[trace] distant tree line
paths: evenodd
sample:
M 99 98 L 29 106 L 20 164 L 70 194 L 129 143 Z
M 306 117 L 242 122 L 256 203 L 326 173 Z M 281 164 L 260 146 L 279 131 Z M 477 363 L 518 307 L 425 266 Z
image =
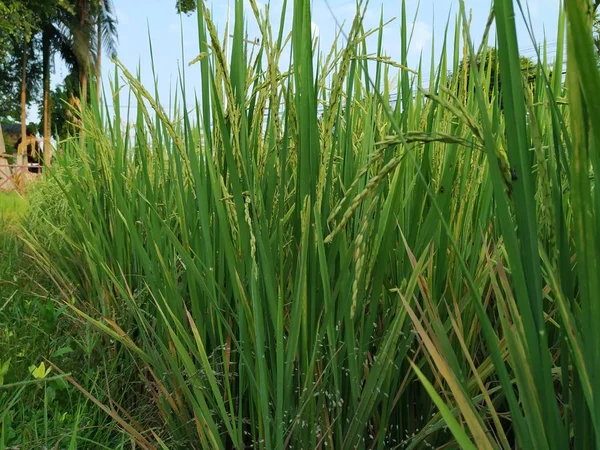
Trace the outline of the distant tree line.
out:
M 470 94 L 473 87 L 471 79 L 471 66 L 474 62 L 483 83 L 488 82 L 485 90 L 489 96 L 488 100 L 492 101 L 494 97 L 499 103 L 500 108 L 504 107 L 501 94 L 502 90 L 502 76 L 499 65 L 499 61 L 496 48 L 489 48 L 473 59 L 468 57 L 460 62 L 456 73 L 449 73 L 448 80 L 448 86 L 452 89 L 457 97 L 466 101 Z M 525 57 L 521 57 L 520 60 L 521 71 L 523 75 L 524 82 L 528 84 L 533 89 L 538 73 L 537 65 L 532 59 Z
M 72 118 L 69 106 L 85 104 L 90 99 L 89 86 L 94 80 L 98 96 L 101 88 L 100 78 L 103 55 L 115 56 L 118 38 L 117 19 L 112 0 L 0 0 L 0 123 L 21 123 L 21 135 L 26 136 L 27 107 L 38 104 L 41 121 L 39 129 L 47 143 L 52 136 L 64 135 L 68 132 Z M 57 57 L 64 62 L 69 71 L 64 80 L 51 91 L 51 78 Z M 176 10 L 180 13 L 190 13 L 195 10 L 196 0 L 176 0 Z
M 4 0 L 0 6 L 0 120 L 7 122 L 21 121 L 21 135 L 25 135 L 27 106 L 40 103 L 41 133 L 47 143 L 54 132 L 61 134 L 67 132 L 68 118 L 61 103 L 86 102 L 89 96 L 88 89 L 91 76 L 99 80 L 103 53 L 115 54 L 117 36 L 116 19 L 111 0 Z M 58 55 L 69 69 L 69 76 L 51 93 L 51 76 L 54 62 Z

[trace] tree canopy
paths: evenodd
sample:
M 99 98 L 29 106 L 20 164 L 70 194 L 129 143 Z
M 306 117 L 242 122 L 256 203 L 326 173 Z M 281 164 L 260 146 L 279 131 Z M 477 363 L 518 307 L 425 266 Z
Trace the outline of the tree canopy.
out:
M 34 12 L 30 6 L 31 2 L 20 0 L 3 0 L 0 4 L 0 55 L 10 50 L 5 46 L 12 38 L 26 36 L 24 37 L 29 38 L 37 26 L 37 18 Z
M 68 90 L 70 96 L 79 96 L 82 83 L 87 84 L 89 75 L 86 67 L 93 66 L 93 76 L 100 78 L 101 53 L 115 54 L 117 35 L 116 21 L 111 0 L 5 0 L 0 3 L 0 119 L 16 120 L 25 106 L 41 101 L 43 95 L 45 108 L 51 109 L 50 78 L 54 56 L 58 55 L 70 70 L 69 82 L 63 84 L 63 88 Z M 22 103 L 20 96 L 24 86 L 26 91 L 26 102 Z M 51 114 L 43 112 L 44 120 L 49 122 Z M 49 133 L 49 124 L 44 129 L 44 135 Z
M 21 63 L 25 51 L 27 54 L 27 76 L 26 80 L 27 94 L 27 104 L 30 104 L 38 100 L 41 92 L 41 81 L 39 75 L 41 68 L 39 38 L 33 38 L 25 48 L 20 42 L 13 40 L 7 40 L 0 55 L 0 119 L 6 119 L 17 120 L 20 113 Z
M 176 8 L 178 13 L 183 13 L 188 14 L 196 10 L 196 0 L 176 0 Z
M 502 75 L 500 72 L 498 56 L 495 48 L 491 48 L 477 56 L 475 61 L 483 79 L 489 79 L 489 90 L 490 100 L 494 93 L 500 93 L 502 88 Z M 450 74 L 449 81 L 449 86 L 455 86 L 456 94 L 460 97 L 464 97 L 469 94 L 471 70 L 470 67 L 473 62 L 468 58 L 460 62 L 457 74 Z M 537 75 L 536 70 L 537 65 L 529 58 L 525 57 L 520 57 L 522 75 L 531 83 Z

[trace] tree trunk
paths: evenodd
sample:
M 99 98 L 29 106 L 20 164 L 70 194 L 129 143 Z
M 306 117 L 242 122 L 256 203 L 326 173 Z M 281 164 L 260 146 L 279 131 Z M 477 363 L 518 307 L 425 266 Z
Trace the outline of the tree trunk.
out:
M 80 82 L 81 82 L 80 103 L 80 109 L 81 113 L 83 113 L 87 105 L 87 97 L 88 81 L 88 77 L 87 70 L 85 70 L 81 77 Z M 83 116 L 82 115 L 81 120 L 83 120 Z
M 27 79 L 27 58 L 28 44 L 26 39 L 24 37 L 23 42 L 22 73 L 21 88 L 21 143 L 17 150 L 17 165 L 22 165 L 23 163 L 22 155 L 26 148 L 27 143 L 26 122 L 26 93 L 27 87 L 26 83 Z
M 80 23 L 81 31 L 86 42 L 81 42 L 86 46 L 86 51 L 82 53 L 80 73 L 80 86 L 81 90 L 80 94 L 80 98 L 82 106 L 82 111 L 87 101 L 87 91 L 89 68 L 89 55 L 90 37 L 89 33 L 85 32 L 87 20 L 87 4 L 86 0 L 79 0 L 80 18 Z
M 97 21 L 97 31 L 96 62 L 95 66 L 96 84 L 96 89 L 97 99 L 100 104 L 101 84 L 101 68 L 102 46 L 102 14 L 99 14 Z
M 1 125 L 0 126 L 0 155 L 2 155 L 6 153 L 6 151 L 4 139 L 3 133 Z
M 81 118 L 80 141 L 82 148 L 85 144 L 85 133 L 83 127 L 84 120 L 83 119 L 83 114 L 87 105 L 87 92 L 89 68 L 90 59 L 89 58 L 90 53 L 89 48 L 91 41 L 89 32 L 85 31 L 87 28 L 87 0 L 79 0 L 80 28 L 84 42 L 80 43 L 85 46 L 85 51 L 82 51 L 80 65 L 80 106 Z
M 52 153 L 51 145 L 50 141 L 51 137 L 50 89 L 50 55 L 51 51 L 50 46 L 50 35 L 49 30 L 45 29 L 42 36 L 43 58 L 43 125 L 44 147 L 44 164 L 46 167 L 50 166 Z

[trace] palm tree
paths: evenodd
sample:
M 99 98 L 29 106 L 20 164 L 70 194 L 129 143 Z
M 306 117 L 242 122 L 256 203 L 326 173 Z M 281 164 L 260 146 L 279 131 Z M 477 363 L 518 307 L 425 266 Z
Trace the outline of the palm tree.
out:
M 44 163 L 49 166 L 52 155 L 52 151 L 50 142 L 51 130 L 50 80 L 51 62 L 54 53 L 58 51 L 66 61 L 70 58 L 64 54 L 71 52 L 63 45 L 66 40 L 65 34 L 68 29 L 69 19 L 74 13 L 73 9 L 63 0 L 45 0 L 39 3 L 37 13 L 39 17 L 41 32 L 42 30 L 42 57 L 43 91 L 42 122 L 43 124 L 42 131 L 44 138 Z
M 116 26 L 116 18 L 113 12 L 112 0 L 76 0 L 74 7 L 74 14 L 69 25 L 70 35 L 71 54 L 67 59 L 73 59 L 69 57 L 74 56 L 74 61 L 73 69 L 78 73 L 80 89 L 80 100 L 84 105 L 87 101 L 87 92 L 89 81 L 89 66 L 95 66 L 95 75 L 99 84 L 102 49 L 106 48 L 111 55 L 115 53 L 116 43 L 118 36 Z
M 116 55 L 116 46 L 118 38 L 118 32 L 116 27 L 117 23 L 112 0 L 99 0 L 95 11 L 96 19 L 96 36 L 95 57 L 96 55 L 95 71 L 97 98 L 100 98 L 101 78 L 101 67 L 102 51 L 105 47 L 107 52 L 110 56 Z
M 20 92 L 21 96 L 20 101 L 21 137 L 25 143 L 26 129 L 26 109 L 27 105 L 39 92 L 39 78 L 36 76 L 39 72 L 39 62 L 37 49 L 38 47 L 38 37 L 34 35 L 29 36 L 24 33 L 22 39 L 22 44 L 19 48 L 15 48 L 21 62 Z M 25 147 L 21 146 L 23 148 L 19 148 L 17 160 L 19 164 L 21 163 L 20 156 Z
M 80 89 L 80 99 L 84 104 L 87 100 L 87 89 L 89 78 L 89 67 L 91 60 L 91 52 L 93 39 L 94 28 L 90 18 L 92 10 L 92 3 L 88 0 L 77 0 L 75 8 L 76 15 L 75 22 L 71 25 L 73 49 L 78 63 L 78 69 Z
M 52 30 L 49 23 L 45 23 L 43 27 L 42 36 L 42 54 L 43 76 L 43 127 L 42 131 L 44 139 L 44 162 L 46 166 L 50 165 L 51 158 L 50 139 L 50 103 L 49 99 L 50 91 L 50 69 L 51 47 L 51 36 Z
M 53 52 L 57 53 L 65 63 L 70 71 L 65 83 L 73 107 L 87 102 L 87 93 L 89 81 L 89 67 L 93 66 L 97 84 L 99 86 L 101 59 L 103 49 L 107 50 L 112 56 L 115 52 L 117 36 L 116 19 L 114 14 L 112 0 L 73 0 L 70 5 L 66 6 L 64 0 L 45 0 L 54 6 L 44 20 L 44 34 L 43 38 L 44 60 L 44 112 L 43 116 L 44 124 L 44 136 L 50 136 L 50 113 L 52 109 L 50 102 L 50 59 Z M 51 157 L 49 153 L 45 153 L 46 164 Z
M 51 61 L 53 52 L 56 48 L 59 34 L 58 22 L 61 16 L 61 8 L 56 1 L 51 1 L 41 15 L 42 41 L 42 68 L 43 101 L 42 132 L 44 139 L 44 162 L 46 166 L 50 165 L 52 154 L 50 139 L 51 135 L 51 124 L 50 83 Z
M 21 85 L 21 118 L 20 116 L 21 124 L 21 138 L 22 142 L 25 142 L 26 130 L 26 106 L 27 84 L 27 58 L 29 43 L 28 39 L 24 37 L 23 40 L 22 70 Z M 22 165 L 22 150 L 20 147 L 17 152 L 17 165 Z

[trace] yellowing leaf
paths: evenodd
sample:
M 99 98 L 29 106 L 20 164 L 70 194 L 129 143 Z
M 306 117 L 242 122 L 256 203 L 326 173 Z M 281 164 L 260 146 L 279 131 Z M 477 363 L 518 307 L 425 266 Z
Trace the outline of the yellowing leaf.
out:
M 36 380 L 37 379 L 42 379 L 46 377 L 50 372 L 51 371 L 51 367 L 50 366 L 47 370 L 44 362 L 41 362 L 39 366 L 37 367 L 33 366 L 33 365 L 29 367 L 30 372 Z

